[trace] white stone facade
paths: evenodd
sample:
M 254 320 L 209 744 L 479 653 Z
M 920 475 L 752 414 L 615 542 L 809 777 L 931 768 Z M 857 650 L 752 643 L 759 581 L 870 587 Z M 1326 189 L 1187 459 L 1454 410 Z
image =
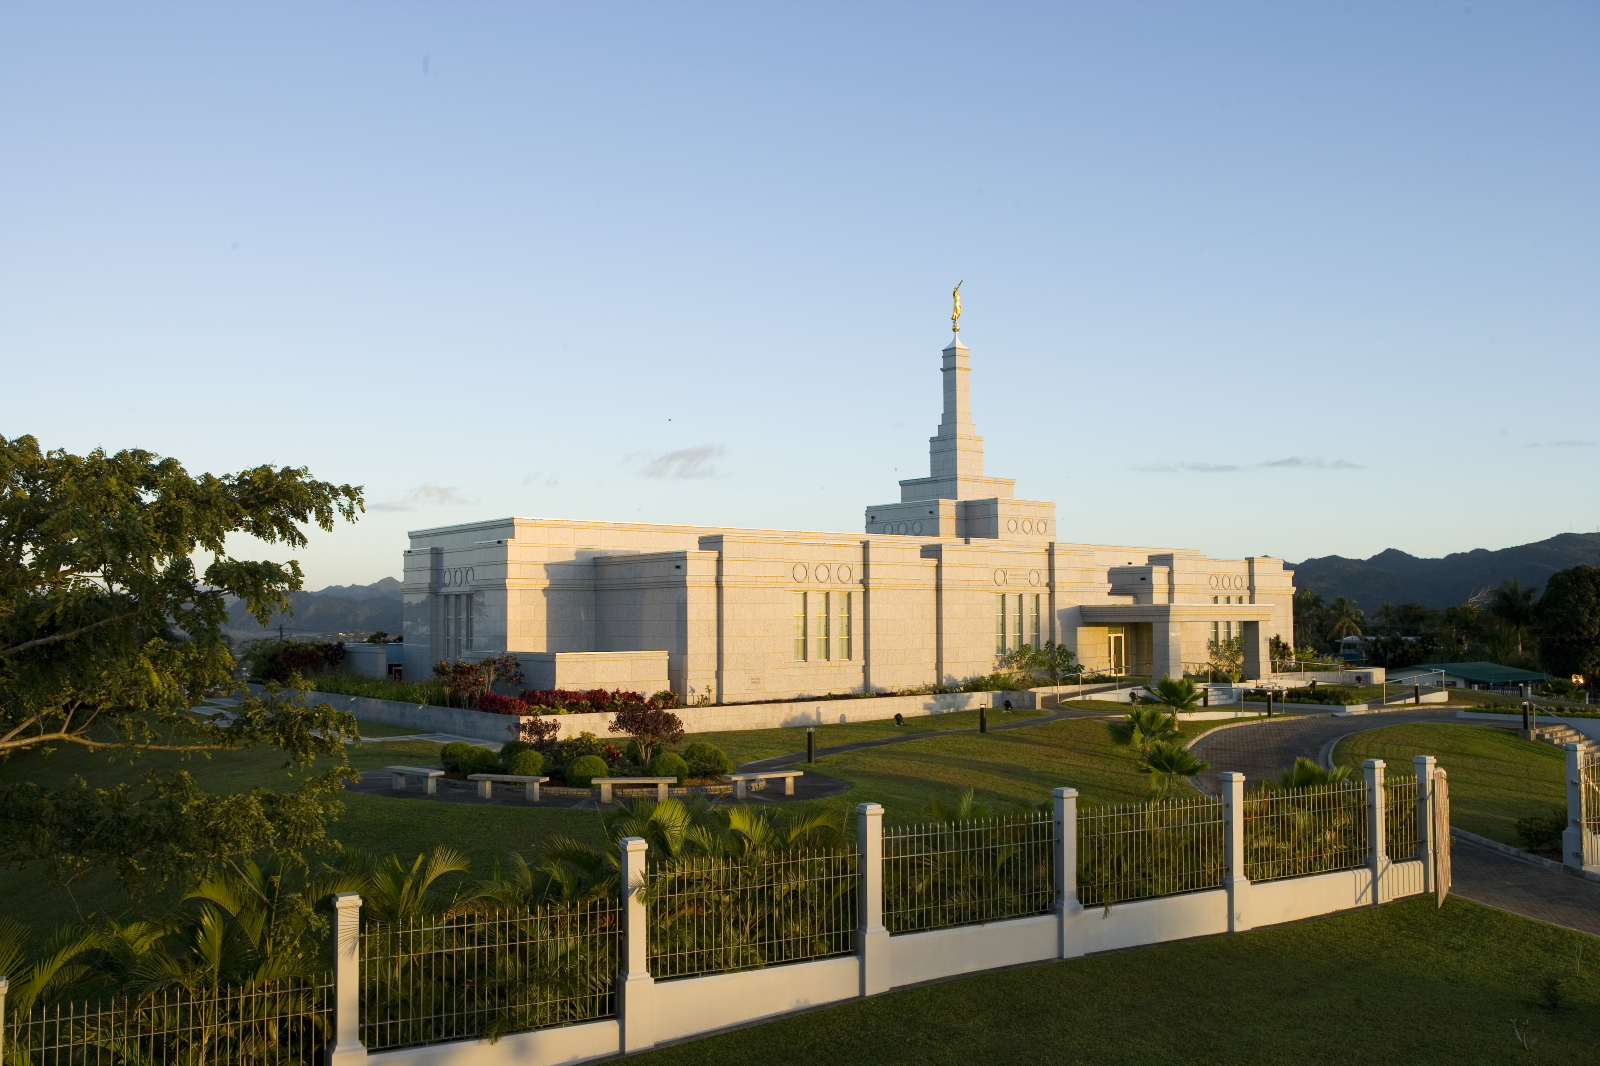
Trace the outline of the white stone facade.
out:
M 865 508 L 865 534 L 514 518 L 414 531 L 404 561 L 406 678 L 426 678 L 436 660 L 514 653 L 537 687 L 655 689 L 662 655 L 666 684 L 679 693 L 727 702 L 952 684 L 994 670 L 999 651 L 1023 643 L 1064 642 L 1092 669 L 1160 677 L 1206 661 L 1212 636 L 1243 635 L 1249 677 L 1269 672 L 1267 645 L 1271 635 L 1292 643 L 1292 575 L 1277 558 L 1214 560 L 1185 549 L 1076 544 L 1058 539 L 1054 503 L 1013 499 L 1012 481 L 984 476 L 982 446 L 968 408 L 969 352 L 955 340 L 942 352 L 945 408 L 938 435 L 930 439 L 930 477 L 901 482 L 901 502 Z

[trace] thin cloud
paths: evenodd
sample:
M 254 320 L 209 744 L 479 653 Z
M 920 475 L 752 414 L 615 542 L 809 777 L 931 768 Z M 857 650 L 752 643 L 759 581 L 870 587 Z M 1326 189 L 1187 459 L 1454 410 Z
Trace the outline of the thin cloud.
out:
M 1318 457 L 1291 456 L 1281 459 L 1265 461 L 1247 465 L 1195 462 L 1158 463 L 1144 465 L 1133 468 L 1138 471 L 1160 473 L 1197 473 L 1206 474 L 1235 473 L 1253 470 L 1280 469 L 1333 470 L 1354 470 L 1365 469 L 1360 465 L 1344 459 L 1330 460 Z
M 463 497 L 459 488 L 454 486 L 443 486 L 425 482 L 400 499 L 373 504 L 372 509 L 376 511 L 393 512 L 413 511 L 422 506 L 471 505 L 477 502 Z
M 726 452 L 722 445 L 703 445 L 698 447 L 673 451 L 649 458 L 642 471 L 643 476 L 650 478 L 671 479 L 709 478 L 717 475 L 715 461 Z
M 1246 468 L 1237 465 L 1225 464 L 1183 462 L 1181 463 L 1158 463 L 1135 467 L 1135 469 L 1147 472 L 1169 473 L 1174 472 L 1199 473 L 1228 473 L 1241 471 Z
M 1534 443 L 1526 445 L 1526 447 L 1535 448 L 1553 447 L 1558 448 L 1568 448 L 1597 447 L 1596 442 L 1580 440 L 1560 440 L 1556 441 Z
M 534 471 L 524 477 L 522 483 L 524 487 L 535 485 L 546 487 L 553 487 L 559 485 L 559 480 L 556 475 L 542 471 Z
M 1324 469 L 1339 470 L 1354 470 L 1363 469 L 1361 465 L 1342 459 L 1329 460 L 1313 457 L 1291 456 L 1283 459 L 1263 462 L 1255 465 L 1260 468 Z

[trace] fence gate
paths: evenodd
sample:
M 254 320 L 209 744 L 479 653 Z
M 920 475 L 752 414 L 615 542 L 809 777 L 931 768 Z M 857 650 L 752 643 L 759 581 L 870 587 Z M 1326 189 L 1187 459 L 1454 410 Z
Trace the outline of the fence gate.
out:
M 1586 749 L 1579 752 L 1578 795 L 1579 802 L 1578 823 L 1581 829 L 1582 864 L 1586 867 L 1600 865 L 1600 751 Z
M 1433 823 L 1431 836 L 1434 853 L 1435 880 L 1437 904 L 1441 907 L 1447 894 L 1451 881 L 1451 846 L 1447 773 L 1442 769 L 1436 769 L 1432 792 L 1433 800 L 1432 807 Z

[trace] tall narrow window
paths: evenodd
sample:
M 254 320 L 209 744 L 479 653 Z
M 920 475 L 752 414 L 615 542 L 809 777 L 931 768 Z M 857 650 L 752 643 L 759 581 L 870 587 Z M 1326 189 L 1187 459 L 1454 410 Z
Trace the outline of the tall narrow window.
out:
M 1225 639 L 1230 640 L 1233 638 L 1233 621 L 1224 621 L 1224 633 Z
M 995 627 L 996 653 L 1003 653 L 1007 650 L 1006 637 L 1006 598 L 1004 594 L 997 594 L 995 598 Z
M 1013 647 L 1018 649 L 1026 642 L 1025 631 L 1025 611 L 1024 596 L 1020 594 L 1015 597 Z
M 1029 642 L 1033 647 L 1038 648 L 1042 646 L 1041 631 L 1041 598 L 1040 594 L 1033 594 L 1032 599 L 1029 638 Z
M 1219 643 L 1220 627 L 1220 622 L 1215 621 L 1211 623 L 1211 642 L 1214 646 Z
M 838 597 L 838 617 L 836 637 L 839 660 L 849 660 L 853 658 L 852 623 L 852 592 L 842 592 Z
M 806 602 L 807 592 L 795 592 L 794 597 L 794 615 L 793 658 L 797 661 L 805 661 L 807 657 L 807 635 Z
M 830 604 L 830 593 L 824 592 L 819 594 L 819 601 L 818 608 L 815 612 L 816 634 L 816 658 L 823 661 L 830 659 L 829 632 L 830 618 L 829 614 Z

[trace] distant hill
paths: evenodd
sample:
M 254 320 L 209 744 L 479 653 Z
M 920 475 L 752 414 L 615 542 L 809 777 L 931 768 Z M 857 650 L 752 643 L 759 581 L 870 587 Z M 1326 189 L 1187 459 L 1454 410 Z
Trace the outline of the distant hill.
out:
M 1565 533 L 1540 542 L 1495 550 L 1477 549 L 1440 558 L 1419 558 L 1392 548 L 1363 561 L 1334 556 L 1316 558 L 1292 565 L 1296 588 L 1312 588 L 1327 601 L 1343 595 L 1359 602 L 1363 610 L 1375 611 L 1383 600 L 1395 604 L 1418 602 L 1437 609 L 1464 602 L 1479 591 L 1511 579 L 1541 590 L 1551 573 L 1582 564 L 1600 566 L 1600 533 Z
M 292 617 L 287 614 L 276 617 L 263 629 L 244 609 L 242 602 L 231 602 L 228 631 L 236 639 L 254 639 L 277 634 L 279 625 L 283 625 L 285 634 L 302 638 L 327 634 L 383 630 L 391 634 L 402 633 L 402 600 L 401 583 L 393 578 L 385 578 L 371 585 L 330 586 L 316 592 L 300 592 L 291 594 Z

